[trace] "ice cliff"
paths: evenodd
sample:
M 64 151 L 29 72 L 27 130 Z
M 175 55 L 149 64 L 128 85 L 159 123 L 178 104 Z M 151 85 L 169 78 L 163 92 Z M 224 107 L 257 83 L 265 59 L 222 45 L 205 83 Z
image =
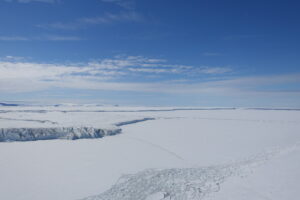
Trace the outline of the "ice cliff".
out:
M 55 127 L 51 128 L 0 128 L 0 142 L 13 141 L 32 141 L 39 140 L 62 139 L 69 139 L 71 140 L 87 138 L 101 138 L 105 136 L 115 135 L 120 133 L 121 129 L 119 128 L 105 129 L 89 127 Z

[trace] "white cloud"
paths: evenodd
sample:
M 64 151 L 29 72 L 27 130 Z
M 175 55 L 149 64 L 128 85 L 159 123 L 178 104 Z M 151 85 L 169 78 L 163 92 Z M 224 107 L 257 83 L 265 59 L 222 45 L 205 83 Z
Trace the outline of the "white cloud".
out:
M 84 25 L 82 24 L 77 22 L 69 23 L 55 22 L 57 23 L 43 24 L 36 25 L 37 27 L 47 29 L 53 29 L 70 30 L 75 30 L 80 28 Z
M 181 75 L 197 75 L 202 74 L 213 75 L 224 74 L 228 73 L 232 71 L 232 69 L 225 67 L 211 67 L 203 66 L 197 67 L 186 65 L 168 64 L 166 60 L 162 59 L 156 59 L 148 58 L 140 56 L 133 56 L 123 57 L 118 56 L 113 59 L 106 59 L 99 61 L 89 62 L 88 64 L 96 68 L 103 69 L 118 70 L 120 69 L 132 72 L 141 73 L 158 73 L 173 74 L 177 74 L 181 73 Z
M 7 41 L 5 42 L 14 41 L 77 41 L 82 40 L 84 39 L 77 36 L 69 36 L 51 35 L 47 35 L 45 36 L 36 36 L 32 37 L 18 36 L 0 36 L 0 41 Z
M 1 58 L 0 56 L 0 60 L 9 61 L 10 62 L 14 62 L 21 61 L 25 59 L 24 57 L 14 56 L 12 56 L 8 55 Z
M 0 41 L 26 41 L 31 40 L 29 38 L 21 36 L 0 36 Z
M 3 0 L 6 2 L 11 2 L 26 3 L 36 2 L 47 3 L 54 3 L 59 1 L 57 0 Z
M 76 41 L 83 40 L 82 38 L 75 36 L 64 36 L 50 35 L 51 36 L 46 36 L 41 38 L 41 40 L 57 41 Z
M 103 2 L 108 3 L 112 3 L 122 7 L 126 9 L 133 9 L 135 8 L 135 4 L 134 0 L 100 0 Z
M 129 71 L 134 72 L 152 73 L 179 73 L 179 71 L 175 69 L 167 69 L 151 68 L 128 68 Z
M 268 78 L 265 84 L 261 79 L 265 80 L 265 78 L 245 78 L 224 80 L 220 80 L 209 82 L 189 81 L 189 79 L 182 80 L 191 74 L 198 75 L 212 76 L 228 72 L 227 68 L 213 68 L 205 67 L 199 68 L 191 66 L 168 64 L 166 60 L 162 59 L 155 59 L 138 56 L 118 56 L 112 59 L 95 60 L 84 64 L 75 64 L 71 65 L 57 64 L 48 64 L 28 62 L 16 59 L 12 56 L 7 56 L 0 60 L 0 91 L 5 92 L 23 92 L 49 89 L 55 87 L 64 88 L 85 89 L 125 91 L 160 92 L 169 93 L 215 93 L 227 91 L 238 91 L 245 84 L 254 86 L 259 83 L 264 86 L 271 81 L 277 80 L 280 83 L 286 82 L 290 80 L 291 76 L 285 77 L 281 76 L 277 77 Z M 155 83 L 139 82 L 134 82 L 134 77 L 138 76 L 146 78 L 145 73 L 150 74 L 160 74 L 166 77 L 165 81 L 159 81 Z M 171 75 L 176 73 L 176 77 L 180 76 L 181 81 L 177 81 Z M 129 76 L 133 82 L 125 82 Z
M 98 72 L 105 71 L 107 75 L 109 70 L 111 74 L 124 74 L 124 72 L 142 72 L 157 73 L 161 72 L 170 73 L 182 73 L 215 74 L 226 73 L 231 71 L 231 69 L 218 67 L 196 67 L 185 65 L 168 64 L 166 60 L 162 59 L 154 59 L 141 56 L 117 56 L 111 59 L 107 59 L 97 60 L 91 61 L 83 65 L 66 65 L 44 64 L 28 62 L 17 62 L 25 59 L 21 57 L 7 56 L 0 58 L 1 75 L 3 79 L 6 76 L 4 72 L 7 72 L 7 70 L 11 70 L 11 72 L 24 69 L 29 70 L 27 74 L 31 71 L 39 72 L 40 71 L 48 75 L 54 72 L 60 72 L 60 74 L 68 73 L 85 72 L 89 72 L 89 74 L 92 70 L 94 74 L 98 74 Z M 55 38 L 50 39 L 57 40 L 66 39 L 64 38 Z M 24 73 L 17 73 L 21 75 Z M 49 68 L 49 72 L 47 71 Z
M 210 74 L 222 74 L 227 73 L 232 71 L 232 69 L 231 68 L 219 67 L 201 67 L 201 69 L 200 67 L 198 71 L 199 73 Z
M 249 39 L 253 39 L 257 38 L 262 37 L 262 35 L 246 34 L 242 34 L 238 35 L 233 35 L 225 36 L 224 39 L 227 40 L 236 40 Z
M 201 55 L 206 56 L 221 56 L 222 54 L 221 53 L 211 52 L 206 52 Z
M 70 30 L 74 30 L 86 27 L 92 25 L 98 25 L 103 24 L 101 25 L 108 24 L 120 23 L 129 22 L 142 22 L 143 20 L 143 16 L 138 13 L 134 11 L 126 11 L 128 12 L 114 13 L 110 13 L 108 12 L 103 15 L 100 16 L 90 17 L 81 18 L 69 23 L 58 22 L 47 24 L 40 24 L 36 26 L 42 28 L 47 29 L 53 29 Z
M 116 14 L 111 13 L 107 13 L 104 15 L 99 17 L 85 18 L 80 19 L 79 21 L 84 23 L 87 24 L 108 24 L 116 22 L 138 22 L 142 20 L 142 18 L 138 13 L 134 12 L 124 12 Z

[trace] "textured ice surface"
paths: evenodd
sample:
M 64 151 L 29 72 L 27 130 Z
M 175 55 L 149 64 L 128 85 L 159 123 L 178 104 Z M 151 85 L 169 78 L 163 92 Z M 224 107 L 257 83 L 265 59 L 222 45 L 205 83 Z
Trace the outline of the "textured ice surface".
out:
M 230 177 L 244 174 L 246 171 L 264 163 L 272 158 L 298 149 L 299 145 L 298 144 L 282 149 L 277 149 L 259 154 L 251 157 L 245 160 L 230 164 L 217 166 L 189 168 L 177 168 L 158 170 L 154 169 L 150 169 L 131 175 L 124 175 L 119 179 L 117 183 L 108 190 L 100 195 L 88 197 L 82 200 L 160 200 L 164 199 L 173 200 L 201 200 L 215 192 L 219 191 L 222 183 Z
M 156 170 L 152 169 L 143 171 L 137 174 L 124 176 L 112 188 L 98 196 L 90 197 L 84 200 L 144 200 L 150 197 L 154 198 L 155 195 L 159 194 L 163 194 L 163 198 L 159 197 L 159 199 L 186 200 L 202 199 L 205 196 L 213 192 L 218 192 L 221 183 L 234 172 L 230 168 L 216 167 L 211 167 L 209 168 L 196 168 L 174 169 Z
M 40 140 L 63 139 L 69 139 L 76 140 L 74 139 L 95 138 L 101 138 L 107 136 L 115 135 L 121 132 L 121 129 L 117 128 L 108 130 L 106 129 L 102 129 L 90 127 L 57 127 L 53 128 L 4 128 L 0 129 L 0 142 L 11 141 L 31 141 Z
M 46 133 L 50 130 L 55 130 L 59 137 L 68 137 L 72 139 L 75 134 L 84 137 L 94 137 L 97 130 L 109 130 L 122 129 L 122 134 L 97 140 L 48 140 L 27 142 L 0 142 L 0 199 L 19 200 L 74 200 L 96 195 L 89 198 L 112 199 L 144 199 L 148 200 L 193 198 L 215 200 L 227 200 L 236 199 L 241 200 L 264 199 L 280 200 L 285 199 L 297 199 L 300 195 L 297 187 L 300 177 L 300 161 L 299 150 L 281 157 L 277 157 L 256 168 L 251 163 L 255 160 L 269 160 L 269 156 L 250 157 L 261 152 L 266 156 L 266 149 L 288 147 L 300 140 L 300 112 L 292 110 L 214 109 L 150 108 L 142 107 L 138 108 L 77 106 L 39 107 L 9 107 L 1 106 L 0 111 L 0 128 L 6 131 L 14 129 L 21 130 L 21 136 L 25 129 L 28 135 L 33 134 L 31 141 L 39 136 L 48 137 Z

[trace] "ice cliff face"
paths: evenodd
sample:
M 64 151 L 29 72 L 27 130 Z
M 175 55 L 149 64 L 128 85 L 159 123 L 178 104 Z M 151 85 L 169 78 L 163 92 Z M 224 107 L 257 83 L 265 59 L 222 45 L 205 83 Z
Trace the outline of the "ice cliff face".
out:
M 62 139 L 68 139 L 73 140 L 87 138 L 101 138 L 105 136 L 115 135 L 121 133 L 121 129 L 117 128 L 108 129 L 104 129 L 89 127 L 55 127 L 51 128 L 0 128 L 0 142 L 13 141 L 32 141 L 39 140 Z
M 97 138 L 101 138 L 105 136 L 109 136 L 114 135 L 121 133 L 122 129 L 120 127 L 131 124 L 142 122 L 149 120 L 153 120 L 156 118 L 144 118 L 125 121 L 116 123 L 109 126 L 107 126 L 111 128 L 96 128 L 89 126 L 59 126 L 58 122 L 54 122 L 47 120 L 40 120 L 22 119 L 6 118 L 0 117 L 0 119 L 11 121 L 15 121 L 40 123 L 44 124 L 47 123 L 52 125 L 49 127 L 32 127 L 4 128 L 0 128 L 0 142 L 19 141 L 33 141 L 40 140 L 63 139 L 67 139 L 74 140 L 78 139 Z

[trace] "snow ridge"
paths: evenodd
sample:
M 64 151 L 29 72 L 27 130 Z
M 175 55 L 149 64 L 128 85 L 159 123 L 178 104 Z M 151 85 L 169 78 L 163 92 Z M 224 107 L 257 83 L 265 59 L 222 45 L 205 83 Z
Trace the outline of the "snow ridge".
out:
M 121 129 L 117 128 L 107 129 L 96 128 L 90 127 L 55 127 L 51 128 L 0 128 L 0 142 L 15 141 L 33 141 L 40 140 L 63 139 L 68 139 L 72 140 L 88 138 L 101 138 L 105 136 L 109 136 L 114 135 L 121 133 Z

